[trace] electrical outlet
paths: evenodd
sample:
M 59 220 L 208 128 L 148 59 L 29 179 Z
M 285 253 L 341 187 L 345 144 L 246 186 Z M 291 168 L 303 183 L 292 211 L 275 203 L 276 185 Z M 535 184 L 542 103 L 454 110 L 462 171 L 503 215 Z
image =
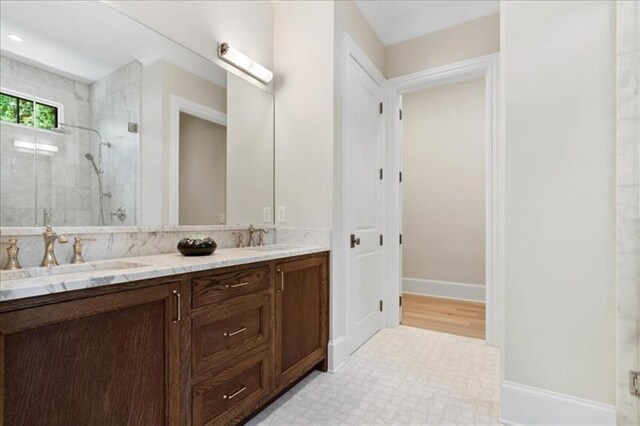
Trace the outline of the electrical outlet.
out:
M 286 222 L 286 207 L 282 206 L 280 206 L 276 208 L 276 222 L 278 223 L 282 223 Z
M 271 207 L 264 207 L 263 210 L 263 221 L 266 223 L 270 223 L 272 222 Z
M 226 222 L 226 214 L 224 213 L 220 213 L 219 216 L 219 223 L 221 224 L 225 224 Z

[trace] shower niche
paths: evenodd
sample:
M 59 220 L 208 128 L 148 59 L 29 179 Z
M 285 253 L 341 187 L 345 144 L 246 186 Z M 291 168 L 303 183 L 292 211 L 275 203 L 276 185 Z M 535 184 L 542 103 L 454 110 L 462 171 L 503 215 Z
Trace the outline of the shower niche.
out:
M 0 40 L 0 227 L 70 226 L 207 225 L 260 223 L 273 217 L 273 96 L 266 87 L 228 73 L 226 69 L 131 19 L 101 2 L 39 2 L 3 1 Z M 215 140 L 204 134 L 181 127 L 194 120 L 207 120 L 224 129 Z M 219 144 L 221 148 L 211 149 L 210 144 Z

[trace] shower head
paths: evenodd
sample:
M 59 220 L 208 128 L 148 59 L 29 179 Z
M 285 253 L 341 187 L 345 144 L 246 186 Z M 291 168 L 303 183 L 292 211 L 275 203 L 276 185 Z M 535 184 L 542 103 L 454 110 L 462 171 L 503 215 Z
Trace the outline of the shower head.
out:
M 68 129 L 62 124 L 61 124 L 57 127 L 49 129 L 52 132 L 63 135 L 68 135 L 72 134 L 72 131 Z
M 93 167 L 96 174 L 100 175 L 102 172 L 102 171 L 96 164 L 93 155 L 89 153 L 86 153 L 84 156 L 87 160 L 91 162 Z

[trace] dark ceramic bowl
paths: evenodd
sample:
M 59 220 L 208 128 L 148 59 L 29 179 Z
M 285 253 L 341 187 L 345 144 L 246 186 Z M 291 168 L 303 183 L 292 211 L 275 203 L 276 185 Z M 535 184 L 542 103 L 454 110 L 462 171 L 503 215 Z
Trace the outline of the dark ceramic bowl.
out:
M 187 237 L 180 240 L 177 246 L 178 251 L 182 254 L 186 256 L 204 256 L 209 255 L 213 253 L 217 247 L 216 242 L 212 238 L 208 237 L 194 237 Z

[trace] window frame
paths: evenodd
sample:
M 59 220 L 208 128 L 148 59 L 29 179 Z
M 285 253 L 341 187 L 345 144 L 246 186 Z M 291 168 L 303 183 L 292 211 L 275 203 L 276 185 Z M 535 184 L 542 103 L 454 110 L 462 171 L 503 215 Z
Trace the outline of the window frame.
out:
M 31 95 L 15 90 L 4 87 L 0 87 L 0 93 L 17 99 L 17 108 L 16 115 L 18 122 L 13 122 L 2 120 L 0 120 L 1 123 L 13 126 L 18 126 L 27 129 L 33 129 L 40 131 L 51 132 L 51 129 L 37 127 L 35 124 L 31 125 L 23 124 L 19 122 L 20 115 L 19 114 L 19 104 L 20 100 L 26 101 L 34 104 L 34 114 L 35 112 L 35 104 L 39 104 L 43 106 L 51 107 L 55 108 L 57 112 L 56 116 L 55 127 L 59 127 L 60 123 L 64 123 L 64 105 L 61 103 L 43 98 Z

